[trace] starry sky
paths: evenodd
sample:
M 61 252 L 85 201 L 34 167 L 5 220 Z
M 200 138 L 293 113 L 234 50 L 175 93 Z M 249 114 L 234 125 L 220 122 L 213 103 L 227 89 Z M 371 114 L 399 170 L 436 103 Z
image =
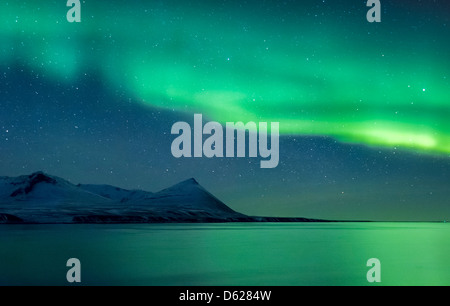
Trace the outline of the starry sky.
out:
M 74 183 L 105 183 L 125 188 L 155 191 L 192 177 L 235 210 L 252 215 L 295 216 L 348 220 L 370 220 L 441 221 L 450 218 L 450 53 L 449 6 L 445 0 L 428 1 L 412 0 L 382 1 L 382 23 L 368 23 L 366 1 L 333 1 L 317 0 L 295 1 L 178 0 L 156 1 L 81 1 L 81 23 L 68 23 L 66 1 L 1 1 L 0 11 L 0 175 L 15 176 L 41 170 L 67 179 Z M 178 121 L 193 123 L 193 113 L 202 113 L 205 119 L 221 122 L 280 122 L 280 165 L 274 169 L 260 169 L 260 158 L 175 159 L 171 153 L 171 126 Z

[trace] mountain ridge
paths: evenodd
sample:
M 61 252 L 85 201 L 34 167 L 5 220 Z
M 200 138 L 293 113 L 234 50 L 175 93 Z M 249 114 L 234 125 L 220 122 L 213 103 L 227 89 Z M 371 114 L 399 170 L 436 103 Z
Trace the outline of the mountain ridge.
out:
M 64 179 L 39 171 L 31 174 L 14 177 L 0 177 L 0 223 L 6 224 L 23 223 L 43 223 L 47 224 L 76 223 L 208 223 L 237 222 L 306 222 L 325 221 L 321 220 L 302 218 L 290 218 L 256 217 L 244 215 L 232 209 L 204 188 L 195 178 L 191 178 L 154 193 L 142 190 L 129 190 L 109 185 L 80 184 L 75 185 Z

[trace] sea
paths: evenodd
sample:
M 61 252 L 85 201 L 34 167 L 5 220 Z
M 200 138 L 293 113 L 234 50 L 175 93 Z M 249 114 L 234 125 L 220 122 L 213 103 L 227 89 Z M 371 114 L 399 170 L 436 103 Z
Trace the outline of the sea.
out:
M 67 265 L 68 259 L 75 258 L 79 260 L 80 285 L 109 286 L 124 285 L 153 286 L 361 286 L 450 285 L 450 223 L 350 223 L 243 223 L 209 224 L 67 225 L 0 225 L 0 285 L 75 285 L 68 282 L 67 273 L 72 267 Z

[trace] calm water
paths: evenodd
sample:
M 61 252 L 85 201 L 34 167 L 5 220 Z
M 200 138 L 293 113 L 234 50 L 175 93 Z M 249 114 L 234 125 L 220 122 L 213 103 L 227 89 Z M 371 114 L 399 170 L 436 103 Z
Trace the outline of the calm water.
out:
M 324 224 L 225 224 L 117 225 L 0 225 L 0 285 L 66 285 L 67 259 L 74 257 L 80 259 L 82 267 L 82 285 L 370 285 L 365 277 L 368 269 L 365 264 L 369 258 L 378 258 L 381 262 L 381 285 L 450 285 L 450 224 L 414 223 L 346 223 Z

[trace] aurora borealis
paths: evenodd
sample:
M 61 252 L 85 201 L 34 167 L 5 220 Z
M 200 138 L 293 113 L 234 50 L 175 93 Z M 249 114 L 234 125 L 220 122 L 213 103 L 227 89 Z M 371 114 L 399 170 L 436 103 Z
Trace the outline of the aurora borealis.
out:
M 448 122 L 449 72 L 447 28 L 443 13 L 425 25 L 419 26 L 422 20 L 420 7 L 385 3 L 386 19 L 402 14 L 402 6 L 412 14 L 407 20 L 394 19 L 381 24 L 364 24 L 364 6 L 325 3 L 321 1 L 308 1 L 300 6 L 294 0 L 275 5 L 269 2 L 262 5 L 237 1 L 225 2 L 219 5 L 213 1 L 202 1 L 181 5 L 176 1 L 125 4 L 113 3 L 84 3 L 82 7 L 83 21 L 79 24 L 69 24 L 65 19 L 63 1 L 54 1 L 53 4 L 39 5 L 35 2 L 3 3 L 1 8 L 2 62 L 8 62 L 23 59 L 37 72 L 67 83 L 90 67 L 97 68 L 111 87 L 123 86 L 134 97 L 153 106 L 201 112 L 218 121 L 280 121 L 283 134 L 324 135 L 350 142 L 416 149 L 436 153 L 450 154 L 450 127 Z M 425 34 L 418 27 L 432 27 L 432 33 Z M 336 5 L 348 16 L 337 16 Z
M 445 1 L 382 1 L 382 22 L 374 24 L 366 22 L 366 1 L 192 1 L 85 1 L 81 7 L 82 23 L 68 23 L 66 1 L 3 1 L 0 5 L 0 66 L 3 72 L 2 87 L 1 142 L 3 175 L 13 175 L 25 169 L 45 170 L 80 181 L 84 176 L 80 169 L 74 170 L 73 160 L 83 160 L 85 170 L 95 182 L 117 174 L 111 183 L 136 189 L 138 180 L 164 184 L 185 176 L 216 177 L 225 185 L 239 184 L 244 189 L 219 188 L 215 191 L 232 205 L 248 188 L 263 196 L 263 212 L 276 213 L 272 200 L 288 194 L 280 214 L 303 214 L 294 199 L 301 198 L 312 203 L 322 203 L 318 197 L 293 192 L 307 177 L 314 192 L 328 195 L 322 202 L 332 201 L 333 195 L 341 197 L 349 189 L 359 190 L 346 201 L 350 211 L 367 202 L 359 218 L 369 218 L 374 199 L 367 200 L 366 191 L 384 188 L 386 181 L 397 181 L 384 196 L 400 203 L 391 218 L 403 218 L 400 207 L 411 200 L 414 213 L 408 218 L 415 219 L 426 210 L 427 196 L 439 194 L 439 199 L 429 218 L 439 218 L 449 205 L 447 198 L 450 148 L 450 39 L 448 5 Z M 280 145 L 281 168 L 270 174 L 252 170 L 253 162 L 172 160 L 170 154 L 170 125 L 179 120 L 192 117 L 192 113 L 201 113 L 206 117 L 219 122 L 280 122 L 280 131 L 284 138 Z M 418 185 L 424 188 L 422 198 L 410 192 Z M 329 210 L 329 206 L 310 210 L 317 215 Z M 132 182 L 127 180 L 138 168 L 143 170 Z M 44 141 L 30 148 L 26 147 L 40 136 Z M 148 160 L 159 159 L 158 164 L 148 168 Z M 256 182 L 256 177 L 267 182 L 266 186 Z M 163 175 L 163 181 L 147 177 Z

